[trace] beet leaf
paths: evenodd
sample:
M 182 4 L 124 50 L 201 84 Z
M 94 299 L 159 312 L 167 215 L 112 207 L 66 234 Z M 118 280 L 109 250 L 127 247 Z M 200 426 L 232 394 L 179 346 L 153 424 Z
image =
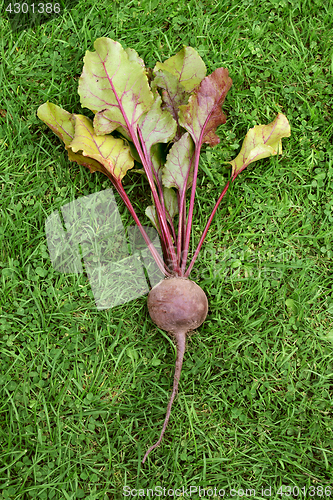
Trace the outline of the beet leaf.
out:
M 240 152 L 236 158 L 229 163 L 232 165 L 232 177 L 234 178 L 252 162 L 277 154 L 282 154 L 282 137 L 290 137 L 290 126 L 286 117 L 281 113 L 277 115 L 274 121 L 267 125 L 257 125 L 249 130 L 246 135 Z

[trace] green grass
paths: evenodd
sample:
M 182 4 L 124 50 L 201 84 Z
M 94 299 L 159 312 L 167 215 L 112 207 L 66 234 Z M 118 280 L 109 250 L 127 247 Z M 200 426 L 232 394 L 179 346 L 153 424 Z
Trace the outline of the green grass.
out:
M 333 92 L 332 1 L 284 0 L 253 2 L 187 0 L 98 2 L 80 1 L 73 9 L 44 25 L 13 33 L 7 20 L 0 18 L 0 181 L 1 203 L 0 234 L 0 499 L 123 499 L 123 487 L 224 488 L 229 499 L 229 488 L 255 488 L 255 499 L 263 498 L 261 488 L 272 487 L 271 499 L 289 498 L 279 487 L 296 485 L 319 497 L 322 487 L 333 486 L 332 392 L 333 388 L 333 303 L 332 242 L 333 200 L 332 96 Z M 224 107 L 229 119 L 218 131 L 222 143 L 203 153 L 194 221 L 192 251 L 229 173 L 221 163 L 236 156 L 248 127 L 272 121 L 278 111 L 285 113 L 291 124 L 292 136 L 283 140 L 284 156 L 260 161 L 242 173 L 220 207 L 192 275 L 206 291 L 210 303 L 209 316 L 196 335 L 190 336 L 178 395 L 164 441 L 141 469 L 140 458 L 159 435 L 172 383 L 175 355 L 171 340 L 150 322 L 144 297 L 110 310 L 97 311 L 86 275 L 61 274 L 53 269 L 47 250 L 44 226 L 47 216 L 73 199 L 110 187 L 108 179 L 69 162 L 58 139 L 36 117 L 37 107 L 48 99 L 70 111 L 81 112 L 77 87 L 84 54 L 99 36 L 109 36 L 137 50 L 148 66 L 175 54 L 184 44 L 196 47 L 210 72 L 222 65 L 228 67 L 234 83 Z M 143 223 L 146 194 L 144 180 L 131 173 L 125 179 L 126 190 L 135 192 L 134 201 Z M 132 223 L 117 197 L 125 224 Z

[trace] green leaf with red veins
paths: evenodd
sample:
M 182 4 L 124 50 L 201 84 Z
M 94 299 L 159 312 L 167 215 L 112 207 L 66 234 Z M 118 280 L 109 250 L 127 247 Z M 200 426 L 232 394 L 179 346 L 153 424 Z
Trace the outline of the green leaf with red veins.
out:
M 153 167 L 157 175 L 159 181 L 162 182 L 162 173 L 166 160 L 166 155 L 165 146 L 161 143 L 156 143 L 158 144 L 154 144 L 151 148 L 151 158 Z
M 228 70 L 224 68 L 219 68 L 211 74 L 203 79 L 198 89 L 190 97 L 187 105 L 180 106 L 179 111 L 179 124 L 183 127 L 190 133 L 196 145 L 200 147 L 202 143 L 207 143 L 211 146 L 218 144 L 220 140 L 215 131 L 218 126 L 226 121 L 226 117 L 222 111 L 221 107 L 225 99 L 226 95 L 232 84 L 232 80 L 228 75 Z
M 91 172 L 105 168 L 94 159 L 85 157 L 79 153 L 74 153 L 69 146 L 74 137 L 74 126 L 72 114 L 54 104 L 47 101 L 47 102 L 40 106 L 37 111 L 37 116 L 64 142 L 68 155 L 70 161 L 73 161 L 81 165 L 88 167 Z
M 69 147 L 75 152 L 81 151 L 83 156 L 95 159 L 103 168 L 98 170 L 118 181 L 121 181 L 127 171 L 134 166 L 134 161 L 130 153 L 130 149 L 125 144 L 122 139 L 117 139 L 112 136 L 99 136 L 95 134 L 91 120 L 83 115 L 73 115 L 75 130 L 74 138 Z
M 164 63 L 157 62 L 154 69 L 154 73 L 160 70 L 168 72 L 175 76 L 185 89 L 187 92 L 191 92 L 202 81 L 206 74 L 206 67 L 203 61 L 197 52 L 191 47 L 185 47 L 175 55 L 163 62 Z
M 279 113 L 274 121 L 267 125 L 256 125 L 248 131 L 243 142 L 241 150 L 237 157 L 229 163 L 232 165 L 232 177 L 234 178 L 251 163 L 257 160 L 282 153 L 282 137 L 288 137 L 291 135 L 289 122 L 285 115 Z
M 119 126 L 119 123 L 112 120 L 108 117 L 110 114 L 103 110 L 95 114 L 94 121 L 93 121 L 95 133 L 98 135 L 105 135 L 111 133 L 116 130 L 122 134 L 127 140 L 131 141 L 131 138 L 123 127 Z M 145 65 L 143 59 L 139 57 L 139 56 L 135 50 L 130 48 L 126 48 L 125 51 L 127 53 L 129 61 L 133 61 L 137 63 L 146 71 Z
M 194 144 L 189 133 L 186 132 L 172 147 L 168 153 L 162 176 L 162 182 L 165 187 L 170 188 L 174 187 L 178 189 L 181 194 L 186 187 L 186 189 L 192 185 L 193 179 L 193 168 Z
M 145 209 L 145 213 L 146 215 L 150 220 L 153 225 L 160 234 L 160 231 L 157 214 L 156 215 L 156 210 L 155 206 L 151 205 L 153 206 L 149 206 Z
M 177 195 L 175 191 L 171 188 L 163 187 L 164 202 L 165 204 L 166 209 L 172 219 L 173 219 L 176 214 L 178 214 L 178 204 Z
M 145 72 L 146 71 L 145 64 L 142 58 L 140 58 L 138 54 L 135 50 L 135 49 L 130 48 L 126 48 L 125 51 L 127 53 L 129 61 L 133 61 L 139 63 Z
M 154 101 L 154 97 L 150 89 L 147 76 L 141 59 L 130 50 L 124 50 L 120 44 L 108 38 L 98 38 L 94 43 L 95 52 L 87 51 L 84 58 L 84 65 L 82 74 L 80 78 L 78 91 L 82 107 L 86 107 L 97 114 L 94 121 L 94 126 L 98 135 L 109 133 L 121 126 L 131 135 L 135 134 L 138 122 L 141 116 L 149 110 Z
M 128 134 L 127 129 L 125 129 L 121 126 L 119 121 L 117 122 L 110 118 L 110 113 L 109 109 L 107 109 L 96 113 L 93 120 L 93 124 L 94 130 L 96 135 L 105 135 L 110 134 L 117 129 L 123 129 L 123 135 L 129 139 L 130 137 Z
M 167 143 L 173 138 L 176 132 L 177 125 L 168 110 L 162 110 L 161 107 L 162 101 L 160 95 L 157 94 L 157 96 L 150 110 L 140 118 L 139 126 L 147 153 L 150 155 L 151 146 L 158 143 Z

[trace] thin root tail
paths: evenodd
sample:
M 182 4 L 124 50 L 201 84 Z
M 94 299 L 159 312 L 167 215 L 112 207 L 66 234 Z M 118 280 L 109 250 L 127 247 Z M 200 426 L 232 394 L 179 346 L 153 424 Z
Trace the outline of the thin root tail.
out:
M 160 436 L 157 442 L 149 448 L 145 454 L 141 464 L 144 464 L 148 456 L 153 450 L 159 446 L 161 442 L 167 426 L 170 417 L 171 409 L 176 393 L 177 393 L 180 376 L 185 351 L 186 337 L 185 333 L 182 332 L 175 335 L 177 342 L 177 354 L 175 371 L 174 375 L 173 388 L 172 393 L 168 405 L 165 419 Z

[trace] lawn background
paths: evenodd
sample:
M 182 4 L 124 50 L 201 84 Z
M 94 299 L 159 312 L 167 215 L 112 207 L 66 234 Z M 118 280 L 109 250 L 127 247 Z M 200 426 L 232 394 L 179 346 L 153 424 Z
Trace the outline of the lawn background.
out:
M 317 496 L 333 483 L 332 391 L 333 387 L 333 283 L 332 279 L 333 163 L 332 144 L 333 2 L 301 0 L 238 1 L 78 1 L 76 5 L 44 25 L 13 32 L 7 18 L 0 18 L 0 181 L 1 203 L 0 234 L 0 499 L 76 499 L 101 500 L 122 498 L 123 488 L 211 486 L 225 489 L 254 488 L 259 500 L 262 487 L 272 487 L 271 498 L 287 498 L 288 486 L 304 487 Z M 35 116 L 38 106 L 48 100 L 72 112 L 81 112 L 77 87 L 85 51 L 93 49 L 93 40 L 106 35 L 136 50 L 150 68 L 178 52 L 184 44 L 193 46 L 203 58 L 209 74 L 219 66 L 227 67 L 234 82 L 224 105 L 228 122 L 217 130 L 222 143 L 202 153 L 192 242 L 196 242 L 230 172 L 222 163 L 236 156 L 247 129 L 258 123 L 268 124 L 280 111 L 290 119 L 292 137 L 283 140 L 284 155 L 256 163 L 243 172 L 219 208 L 192 276 L 206 291 L 210 306 L 207 321 L 189 340 L 179 391 L 164 441 L 141 469 L 140 458 L 159 436 L 172 383 L 175 355 L 170 339 L 150 322 L 144 297 L 110 310 L 97 311 L 86 275 L 66 275 L 54 271 L 48 255 L 44 226 L 47 216 L 73 199 L 111 187 L 108 179 L 69 162 L 58 138 Z M 124 183 L 144 224 L 148 222 L 143 212 L 149 198 L 143 178 L 130 172 Z M 117 197 L 125 225 L 133 223 Z M 4 16 L 8 1 L 0 4 Z

